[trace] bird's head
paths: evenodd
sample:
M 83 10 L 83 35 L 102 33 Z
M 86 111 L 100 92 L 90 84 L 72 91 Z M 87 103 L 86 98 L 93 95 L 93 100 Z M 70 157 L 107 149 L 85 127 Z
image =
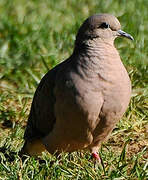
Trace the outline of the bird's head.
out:
M 83 44 L 87 44 L 86 45 L 90 44 L 91 41 L 94 40 L 97 42 L 99 40 L 104 42 L 113 44 L 115 38 L 118 37 L 125 37 L 129 39 L 133 40 L 133 37 L 129 34 L 121 30 L 121 26 L 120 23 L 116 17 L 112 15 L 108 14 L 97 14 L 92 16 L 91 16 L 87 19 L 84 22 L 81 26 L 76 37 L 75 45 L 77 46 L 77 45 L 79 46 Z

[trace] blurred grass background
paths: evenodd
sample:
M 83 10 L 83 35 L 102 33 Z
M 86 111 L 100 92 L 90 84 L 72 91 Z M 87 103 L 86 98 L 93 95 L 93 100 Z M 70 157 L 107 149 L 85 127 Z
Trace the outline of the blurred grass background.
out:
M 38 0 L 0 0 L 0 179 L 96 179 L 148 179 L 148 9 L 148 0 L 124 0 L 120 1 L 112 0 L 105 1 L 99 0 L 78 0 L 46 0 L 42 1 Z M 102 160 L 102 165 L 94 164 L 88 152 L 65 153 L 58 159 L 47 154 L 43 154 L 44 164 L 30 156 L 24 161 L 19 157 L 17 153 L 22 146 L 23 140 L 23 135 L 32 98 L 35 90 L 40 80 L 46 72 L 60 62 L 66 59 L 72 52 L 76 33 L 81 24 L 88 16 L 97 13 L 109 13 L 117 16 L 122 25 L 122 29 L 131 34 L 135 39 L 134 43 L 124 39 L 120 39 L 116 40 L 115 44 L 128 71 L 132 82 L 133 90 L 131 102 L 128 111 L 115 128 L 109 141 L 103 144 L 100 153 Z

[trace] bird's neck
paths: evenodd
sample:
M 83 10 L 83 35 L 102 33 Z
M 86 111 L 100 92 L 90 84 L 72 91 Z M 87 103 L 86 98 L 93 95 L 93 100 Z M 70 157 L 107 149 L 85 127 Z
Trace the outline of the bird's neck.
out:
M 117 65 L 118 64 L 117 62 L 118 60 L 120 64 L 120 58 L 119 54 L 114 45 L 113 41 L 108 41 L 108 42 L 104 40 L 94 41 L 91 40 L 91 41 L 84 45 L 85 46 L 77 47 L 76 45 L 74 52 L 74 53 L 77 57 L 78 58 L 74 58 L 81 64 L 82 64 L 90 69 L 92 68 L 97 70 L 100 66 L 102 64 L 104 68 L 111 66 L 114 66 L 116 60 Z
M 114 45 L 114 38 L 107 39 L 103 38 L 105 39 L 99 38 L 95 38 L 93 39 L 85 40 L 80 44 L 75 44 L 75 46 L 74 53 L 82 55 L 80 54 L 87 54 L 91 56 L 98 56 L 100 58 L 104 56 L 114 54 L 118 55 L 118 53 Z
M 123 65 L 118 52 L 116 48 L 114 47 L 113 43 L 111 44 L 112 43 L 101 42 L 94 45 L 92 44 L 84 48 L 80 49 L 76 49 L 76 50 L 73 55 L 74 55 L 73 61 L 76 66 L 73 66 L 77 68 L 77 72 L 81 75 L 82 78 L 88 81 L 92 81 L 92 79 L 96 80 L 99 78 L 105 82 L 112 82 L 113 85 L 118 83 L 118 79 L 121 80 L 126 73 L 126 71 Z

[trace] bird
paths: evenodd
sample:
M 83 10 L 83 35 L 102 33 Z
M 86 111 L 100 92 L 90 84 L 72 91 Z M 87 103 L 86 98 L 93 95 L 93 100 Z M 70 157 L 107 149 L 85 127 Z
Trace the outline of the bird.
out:
M 132 36 L 122 30 L 119 20 L 113 15 L 103 13 L 105 14 L 95 14 L 87 18 L 80 27 L 76 36 L 73 52 L 70 57 L 47 72 L 40 82 L 35 92 L 32 103 L 24 136 L 25 143 L 21 151 L 31 156 L 36 156 L 41 155 L 43 151 L 47 151 L 51 154 L 65 152 L 71 152 L 81 150 L 88 150 L 96 160 L 100 160 L 99 153 L 98 153 L 102 143 L 107 140 L 112 131 L 117 123 L 122 117 L 126 110 L 130 101 L 131 93 L 131 82 L 127 72 L 120 58 L 120 56 L 114 44 L 114 40 L 118 37 L 123 37 L 134 40 Z

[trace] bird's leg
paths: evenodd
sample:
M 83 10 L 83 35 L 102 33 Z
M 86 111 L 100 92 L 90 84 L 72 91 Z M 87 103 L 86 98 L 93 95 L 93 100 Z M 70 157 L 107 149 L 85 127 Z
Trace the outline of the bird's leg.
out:
M 97 167 L 101 165 L 101 159 L 97 151 L 93 151 L 92 154 L 92 155 L 94 166 L 94 167 L 95 170 L 99 168 Z
M 97 143 L 92 145 L 94 146 L 90 147 L 90 150 L 92 154 L 92 158 L 97 162 L 101 163 L 101 159 L 98 153 L 98 151 L 100 147 L 101 143 L 100 145 L 100 142 Z
M 101 163 L 101 159 L 98 153 L 96 152 L 92 152 L 92 157 L 97 161 L 100 163 Z

